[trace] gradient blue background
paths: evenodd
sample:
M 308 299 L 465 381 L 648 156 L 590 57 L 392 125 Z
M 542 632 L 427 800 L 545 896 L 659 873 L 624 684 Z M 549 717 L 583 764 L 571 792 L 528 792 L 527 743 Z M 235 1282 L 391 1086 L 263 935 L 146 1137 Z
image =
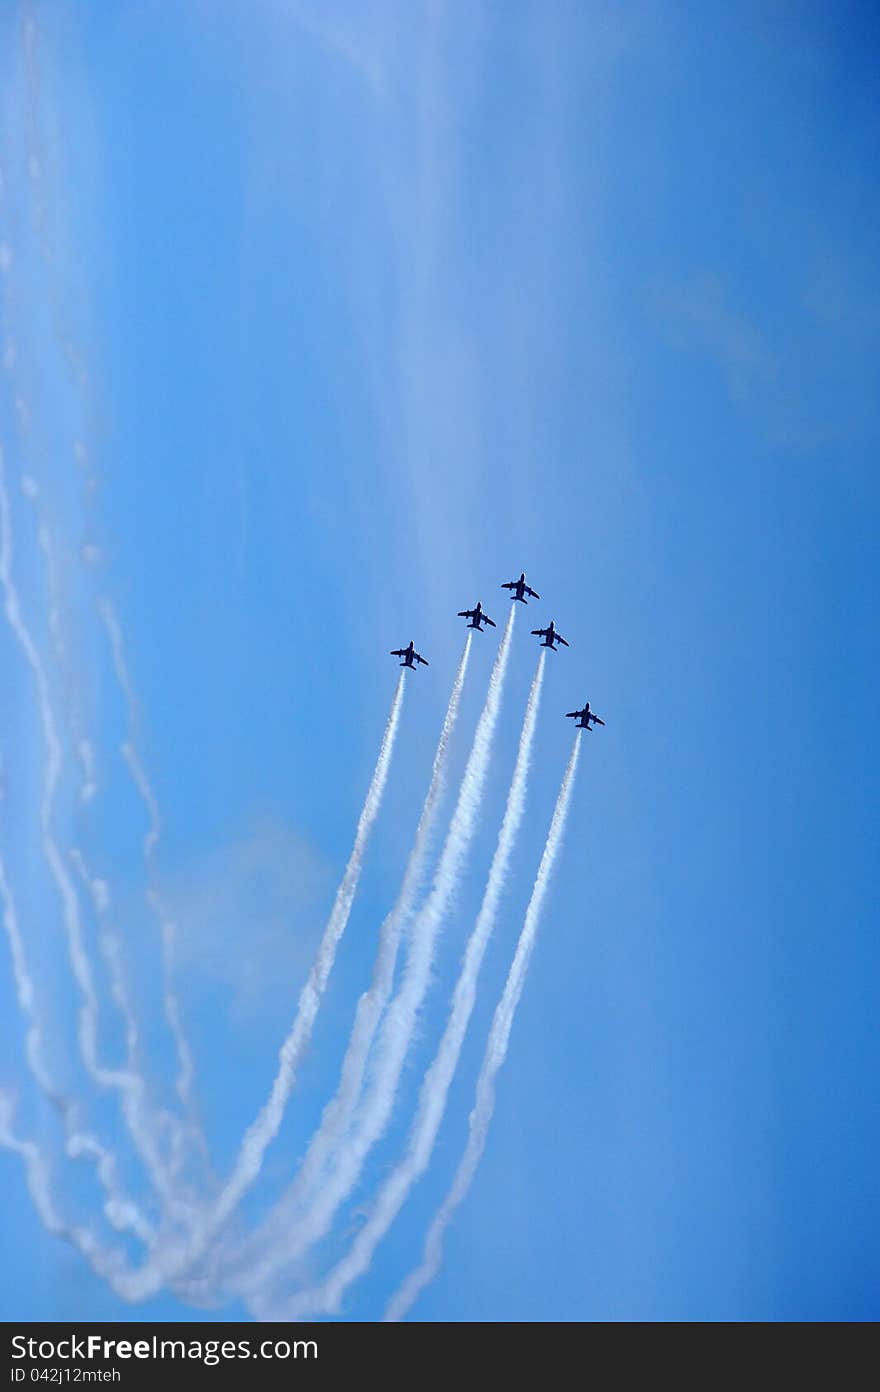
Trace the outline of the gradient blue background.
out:
M 491 855 L 535 656 L 523 620 L 555 619 L 573 646 L 549 659 L 536 770 L 520 850 L 434 1161 L 344 1312 L 372 1320 L 411 1263 L 460 1153 L 486 1031 L 514 943 L 572 735 L 561 713 L 589 699 L 609 724 L 586 741 L 570 827 L 511 1044 L 486 1157 L 450 1232 L 444 1269 L 412 1313 L 429 1320 L 864 1319 L 880 1315 L 876 708 L 878 353 L 880 346 L 877 11 L 870 3 L 482 3 L 37 0 L 0 17 L 5 345 L 0 426 L 9 476 L 36 478 L 67 586 L 70 671 L 53 670 L 54 696 L 89 724 L 99 750 L 100 797 L 81 811 L 69 787 L 58 818 L 111 881 L 142 970 L 143 1003 L 159 1012 L 141 905 L 143 815 L 115 755 L 125 719 L 92 603 L 97 591 L 114 595 L 141 707 L 141 744 L 164 814 L 158 874 L 181 922 L 180 984 L 205 1123 L 221 1173 L 269 1083 L 276 1053 L 347 854 L 397 673 L 386 650 L 413 637 L 432 664 L 410 679 L 386 805 L 300 1089 L 246 1215 L 261 1214 L 296 1161 L 335 1079 L 355 998 L 368 979 L 377 925 L 399 882 L 463 635 L 454 611 L 478 599 L 501 621 L 509 603 L 497 584 L 525 568 L 543 600 L 521 611 L 483 828 L 441 956 L 400 1112 L 357 1197 L 361 1208 L 399 1149 Z M 59 1064 L 74 1085 L 73 1004 L 36 836 L 41 746 L 29 675 L 3 629 L 3 851 L 33 940 Z M 170 1295 L 129 1312 L 34 1217 L 16 1159 L 3 1155 L 3 1318 L 200 1318 Z M 58 1129 L 31 1096 L 11 986 L 3 984 L 3 1082 L 19 1084 L 19 1123 L 58 1150 Z M 32 503 L 15 493 L 18 579 L 29 615 L 48 652 L 47 603 Z M 454 762 L 460 769 L 498 635 L 477 638 Z M 58 1167 L 59 1193 L 72 1212 L 97 1212 L 89 1178 Z M 157 1023 L 150 1064 L 170 1097 L 171 1053 Z M 112 1106 L 94 1097 L 89 1117 L 125 1147 Z M 325 1253 L 342 1251 L 357 1204 Z M 101 546 L 98 565 L 81 565 L 82 544 Z

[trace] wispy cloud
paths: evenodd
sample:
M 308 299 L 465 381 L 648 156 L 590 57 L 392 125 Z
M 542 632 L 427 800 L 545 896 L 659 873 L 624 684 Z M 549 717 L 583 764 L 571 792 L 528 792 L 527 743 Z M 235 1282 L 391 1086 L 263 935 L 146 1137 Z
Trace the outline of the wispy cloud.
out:
M 855 255 L 847 259 L 824 246 L 815 231 L 812 240 L 821 246 L 794 258 L 787 287 L 782 289 L 785 314 L 779 315 L 778 305 L 765 317 L 753 294 L 747 306 L 732 279 L 708 268 L 695 271 L 688 279 L 656 281 L 650 292 L 650 306 L 664 336 L 678 351 L 702 351 L 720 370 L 730 399 L 771 446 L 799 451 L 817 449 L 852 435 L 878 419 L 876 346 L 880 340 L 880 301 L 868 271 Z
M 778 363 L 760 331 L 743 312 L 732 305 L 729 289 L 719 275 L 703 270 L 684 283 L 659 283 L 654 288 L 652 296 L 653 307 L 672 342 L 679 347 L 701 347 L 717 360 L 723 372 L 731 399 L 740 404 L 752 402 L 757 392 L 778 379 Z

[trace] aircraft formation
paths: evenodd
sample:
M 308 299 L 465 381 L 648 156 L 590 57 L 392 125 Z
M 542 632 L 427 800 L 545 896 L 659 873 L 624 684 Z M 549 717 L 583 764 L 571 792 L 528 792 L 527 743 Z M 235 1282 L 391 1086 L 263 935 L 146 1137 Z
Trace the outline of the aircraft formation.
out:
M 518 579 L 502 583 L 501 588 L 511 591 L 510 597 L 512 601 L 528 604 L 527 597 L 540 600 L 540 595 L 526 583 L 524 570 Z M 531 630 L 531 635 L 539 637 L 541 646 L 556 652 L 558 644 L 567 647 L 571 646 L 555 626 L 555 621 L 551 620 L 548 627 Z M 467 627 L 484 633 L 483 625 L 497 626 L 484 610 L 479 600 L 474 608 L 458 611 L 457 616 L 467 619 Z M 588 700 L 583 709 L 566 713 L 566 718 L 575 718 L 577 728 L 590 732 L 594 725 L 605 726 L 605 721 L 593 712 Z M 418 664 L 429 665 L 428 661 L 415 650 L 414 641 L 410 640 L 406 648 L 390 650 L 391 655 L 401 658 L 400 666 L 414 671 Z

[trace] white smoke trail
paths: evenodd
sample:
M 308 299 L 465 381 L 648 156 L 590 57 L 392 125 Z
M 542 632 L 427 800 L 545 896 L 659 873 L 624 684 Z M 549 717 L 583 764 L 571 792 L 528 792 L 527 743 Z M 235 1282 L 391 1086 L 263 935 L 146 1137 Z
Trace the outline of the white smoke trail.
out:
M 132 1068 L 139 1052 L 140 1032 L 123 966 L 119 939 L 110 929 L 107 923 L 107 915 L 110 903 L 109 887 L 103 879 L 92 875 L 79 848 L 73 847 L 68 851 L 71 861 L 92 901 L 94 914 L 99 932 L 99 943 L 109 974 L 111 995 L 122 1017 L 124 1027 L 128 1067 Z
M 71 966 L 82 1000 L 77 1031 L 86 1071 L 102 1086 L 119 1089 L 128 1128 L 154 1182 L 167 1199 L 173 1197 L 163 1171 L 145 1102 L 146 1083 L 132 1066 L 134 1017 L 130 1007 L 125 1015 L 128 1067 L 118 1071 L 101 1066 L 97 1058 L 98 994 L 79 918 L 79 899 L 51 832 L 53 809 L 65 753 L 49 700 L 49 684 L 36 647 L 24 623 L 12 579 L 12 536 L 9 503 L 0 457 L 2 574 L 7 617 L 34 676 L 46 750 L 46 767 L 41 815 L 43 850 L 61 899 Z M 149 1246 L 156 1235 L 137 1205 L 122 1197 L 116 1177 L 115 1158 L 91 1135 L 76 1131 L 74 1102 L 55 1085 L 46 1067 L 34 1003 L 35 995 L 6 875 L 0 887 L 19 1003 L 27 1021 L 26 1055 L 33 1078 L 64 1118 L 67 1156 L 90 1158 L 108 1195 L 104 1210 L 114 1226 L 130 1228 Z M 69 336 L 60 331 L 60 304 L 54 279 L 55 265 L 40 190 L 44 163 L 39 156 L 36 114 L 39 106 L 35 50 L 36 27 L 26 8 L 22 28 L 27 84 L 27 164 L 32 202 L 33 226 L 47 272 L 45 285 L 58 337 L 79 389 L 86 387 L 87 374 Z M 66 652 L 55 556 L 47 524 L 39 522 L 37 536 L 45 562 L 48 593 L 48 628 L 59 670 L 64 672 Z M 80 803 L 89 803 L 97 793 L 94 746 L 81 730 L 75 708 L 69 714 L 80 771 Z M 122 977 L 118 940 L 102 936 L 102 950 L 115 956 L 114 998 L 121 1006 L 120 985 Z M 79 852 L 71 851 L 72 860 L 90 887 L 97 914 L 102 882 L 89 879 Z M 15 399 L 22 430 L 29 429 L 29 407 L 19 391 Z M 22 491 L 36 505 L 37 485 L 33 478 L 22 479 Z M 3 360 L 11 372 L 14 365 L 14 350 Z M 30 1142 L 22 1154 L 32 1171 Z
M 7 1092 L 0 1092 L 0 1146 L 19 1156 L 23 1163 L 29 1192 L 35 1208 L 45 1228 L 50 1234 L 68 1242 L 85 1258 L 92 1270 L 118 1294 L 126 1299 L 127 1283 L 126 1262 L 122 1252 L 105 1248 L 92 1231 L 84 1226 L 68 1223 L 60 1216 L 52 1196 L 49 1164 L 35 1142 L 17 1137 L 12 1128 L 12 1100 Z
M 114 1279 L 114 1289 L 127 1301 L 140 1301 L 157 1293 L 165 1280 L 173 1280 L 199 1259 L 259 1172 L 264 1152 L 280 1126 L 284 1108 L 295 1079 L 295 1069 L 307 1044 L 332 967 L 335 953 L 350 914 L 369 835 L 379 811 L 389 771 L 403 698 L 404 676 L 401 672 L 384 733 L 380 752 L 359 822 L 353 850 L 308 980 L 302 992 L 295 1021 L 281 1049 L 279 1070 L 268 1101 L 246 1134 L 240 1148 L 238 1160 L 217 1201 L 197 1228 L 198 1214 L 193 1208 L 190 1213 L 190 1236 L 166 1235 L 139 1269 L 120 1272 Z
M 3 904 L 3 924 L 9 947 L 16 993 L 20 1013 L 27 1023 L 25 1050 L 29 1068 L 39 1088 L 56 1107 L 63 1108 L 64 1099 L 51 1078 L 43 1056 L 42 1032 L 36 1016 L 34 983 L 28 965 L 23 941 L 4 863 L 0 859 L 0 898 Z
M 475 1102 L 469 1121 L 469 1137 L 451 1186 L 432 1222 L 425 1240 L 422 1262 L 404 1281 L 389 1303 L 384 1317 L 388 1322 L 401 1319 L 438 1270 L 442 1259 L 444 1235 L 455 1211 L 466 1195 L 483 1154 L 494 1109 L 496 1080 L 505 1059 L 514 1018 L 521 995 L 539 923 L 543 903 L 563 837 L 579 756 L 580 738 L 577 734 L 559 793 L 551 824 L 510 971 L 494 1017 L 476 1087 Z M 341 1285 L 340 1278 L 327 1283 L 327 1298 L 329 1307 Z M 345 1286 L 353 1276 L 345 1271 Z
M 48 597 L 48 623 L 58 671 L 65 673 L 67 647 L 63 630 L 56 559 L 48 527 L 44 521 L 38 524 L 38 543 L 44 559 Z M 68 713 L 77 756 L 80 766 L 80 803 L 84 806 L 93 800 L 98 790 L 97 784 L 94 749 L 91 742 L 83 732 L 79 713 L 75 704 L 70 707 Z M 29 487 L 24 488 L 27 497 L 37 508 L 38 488 L 35 480 L 28 480 Z
M 279 1066 L 269 1098 L 243 1138 L 236 1163 L 218 1198 L 209 1220 L 210 1226 L 216 1230 L 232 1213 L 244 1193 L 259 1173 L 265 1151 L 278 1132 L 302 1056 L 309 1043 L 322 998 L 334 963 L 338 945 L 347 925 L 360 877 L 368 840 L 380 808 L 388 777 L 403 699 L 405 673 L 401 671 L 383 736 L 378 758 L 360 817 L 353 847 L 313 964 L 301 993 L 294 1021 L 279 1053 Z
M 12 578 L 12 534 L 8 492 L 3 479 L 3 575 L 7 617 L 35 678 L 46 749 L 46 767 L 42 814 L 44 850 L 62 902 L 74 974 L 83 999 L 79 1028 L 80 1044 L 86 1066 L 95 1065 L 102 1086 L 119 1088 L 129 1109 L 134 1092 L 144 1086 L 130 1071 L 116 1072 L 101 1067 L 97 1060 L 97 993 L 78 919 L 78 899 L 50 833 L 52 810 L 62 769 L 62 741 L 49 704 L 48 682 L 33 641 L 25 626 Z M 137 1208 L 119 1195 L 114 1156 L 91 1135 L 76 1131 L 75 1104 L 51 1079 L 42 1056 L 42 1042 L 34 1005 L 34 992 L 8 884 L 4 876 L 3 892 L 5 923 L 20 1006 L 27 1022 L 25 1048 L 29 1069 L 39 1087 L 64 1118 L 67 1156 L 91 1159 L 108 1194 L 105 1210 L 115 1226 L 130 1226 L 143 1241 L 152 1241 L 154 1232 Z M 21 490 L 37 513 L 37 540 L 44 560 L 48 605 L 48 629 L 59 672 L 65 674 L 67 654 L 56 556 L 47 523 L 41 519 L 38 483 L 28 474 L 21 479 Z M 94 747 L 81 728 L 75 706 L 68 711 L 80 773 L 80 802 L 84 805 L 93 799 L 97 791 Z M 19 391 L 16 398 L 22 430 L 27 431 L 30 421 L 29 407 Z M 31 59 L 34 34 L 29 20 L 24 43 Z M 29 161 L 32 179 L 36 161 L 32 152 Z M 140 1138 L 148 1140 L 148 1132 L 141 1127 Z M 10 371 L 14 368 L 14 356 L 8 363 Z
M 165 1112 L 154 1113 L 149 1105 L 146 1080 L 139 1068 L 140 1032 L 122 961 L 122 947 L 118 936 L 111 928 L 107 918 L 110 901 L 109 889 L 105 881 L 90 874 L 82 852 L 77 848 L 70 848 L 69 855 L 91 899 L 99 932 L 99 945 L 108 970 L 111 994 L 123 1020 L 126 1045 L 125 1075 L 129 1080 L 122 1094 L 124 1116 L 131 1136 L 152 1184 L 171 1212 L 189 1222 L 191 1202 L 177 1191 L 173 1166 L 165 1165 L 156 1140 L 156 1126 L 164 1126 L 171 1134 L 172 1152 L 177 1144 L 176 1160 L 179 1159 L 179 1124 Z
M 163 1001 L 165 1017 L 175 1045 L 178 1069 L 176 1087 L 181 1102 L 189 1111 L 194 1132 L 199 1130 L 193 1118 L 192 1088 L 194 1075 L 193 1058 L 182 1022 L 179 1000 L 174 985 L 175 926 L 165 911 L 153 885 L 155 874 L 154 860 L 161 833 L 161 815 L 158 801 L 138 751 L 138 704 L 125 656 L 122 628 L 111 601 L 104 595 L 97 600 L 97 608 L 109 640 L 114 670 L 126 704 L 128 729 L 120 750 L 148 816 L 148 827 L 144 838 L 143 855 L 149 883 L 146 898 L 160 925 Z
M 58 568 L 49 528 L 45 521 L 39 521 L 37 532 L 39 546 L 44 559 L 48 599 L 48 624 L 58 671 L 65 673 L 67 646 L 63 629 Z M 94 746 L 83 730 L 81 716 L 76 704 L 72 703 L 68 711 L 68 715 L 80 770 L 80 804 L 85 805 L 93 801 L 98 791 Z M 22 490 L 34 506 L 39 518 L 39 490 L 35 479 L 28 478 L 22 482 Z
M 528 776 L 541 693 L 546 653 L 540 653 L 528 700 L 515 765 L 496 847 L 477 919 L 467 944 L 447 1023 L 436 1053 L 423 1081 L 416 1114 L 402 1159 L 384 1181 L 370 1215 L 345 1258 L 337 1266 L 315 1294 L 318 1309 L 337 1308 L 349 1284 L 368 1269 L 378 1245 L 396 1217 L 412 1187 L 428 1165 L 445 1110 L 447 1099 L 476 997 L 478 977 L 495 922 L 516 839 L 524 815 Z M 303 1304 L 311 1298 L 307 1292 Z
M 393 1110 L 398 1085 L 421 1005 L 429 984 L 437 935 L 460 882 L 480 810 L 500 706 L 516 610 L 511 609 L 491 673 L 486 700 L 479 719 L 458 796 L 430 895 L 414 919 L 402 981 L 385 1015 L 376 1044 L 376 1060 L 370 1070 L 371 1075 L 348 1136 L 338 1150 L 332 1175 L 318 1192 L 291 1234 L 281 1234 L 271 1264 L 273 1269 L 296 1259 L 326 1233 L 339 1206 L 345 1201 L 357 1181 L 366 1156 L 384 1132 Z
M 61 898 L 73 968 L 84 1002 L 80 1017 L 80 1038 L 83 1055 L 94 1066 L 94 1047 L 96 1002 L 94 984 L 82 940 L 77 897 L 53 838 L 51 824 L 54 802 L 61 771 L 62 753 L 51 705 L 47 678 L 35 644 L 24 622 L 12 574 L 12 544 L 11 513 L 2 451 L 0 451 L 0 580 L 4 594 L 4 609 L 11 629 L 21 648 L 34 677 L 46 753 L 46 769 L 40 815 L 44 854 Z
M 39 1089 L 60 1115 L 64 1129 L 66 1154 L 72 1159 L 87 1159 L 94 1164 L 107 1196 L 104 1207 L 105 1214 L 112 1225 L 119 1230 L 129 1229 L 144 1243 L 152 1243 L 155 1233 L 137 1206 L 129 1203 L 120 1193 L 114 1156 L 94 1136 L 79 1129 L 73 1101 L 52 1077 L 44 1056 L 43 1036 L 37 1012 L 34 981 L 29 966 L 16 908 L 4 864 L 0 858 L 0 899 L 3 907 L 2 920 L 10 951 L 16 994 L 20 1012 L 26 1024 L 25 1055 L 28 1068 Z
M 69 855 L 91 899 L 99 929 L 99 945 L 110 972 L 112 996 L 123 1017 L 128 1053 L 125 1070 L 110 1082 L 122 1089 L 124 1117 L 133 1140 L 155 1188 L 172 1210 L 185 1214 L 188 1209 L 177 1204 L 172 1177 L 166 1170 L 156 1146 L 152 1119 L 148 1112 L 146 1081 L 137 1066 L 137 1042 L 139 1033 L 123 972 L 121 943 L 106 921 L 110 890 L 104 881 L 89 874 L 81 850 L 71 847 Z M 49 605 L 49 630 L 58 667 L 63 672 L 67 647 L 63 630 L 56 559 L 49 528 L 44 521 L 38 525 L 38 541 L 44 559 Z M 70 711 L 71 724 L 80 764 L 80 802 L 84 804 L 92 800 L 97 791 L 92 744 L 83 731 L 79 716 L 75 708 Z M 134 699 L 124 661 L 118 625 L 110 610 L 110 622 L 114 629 L 114 655 L 123 674 L 123 685 L 132 706 Z M 158 811 L 152 792 L 135 756 L 134 762 L 139 779 L 146 787 L 146 799 L 151 812 L 151 829 L 158 826 Z M 166 1112 L 161 1119 L 169 1125 L 180 1154 L 179 1128 Z M 37 506 L 38 492 L 36 482 L 30 481 L 24 491 L 33 504 Z
M 42 514 L 39 486 L 33 476 L 27 475 L 21 479 L 21 490 L 34 509 L 37 519 L 36 534 L 44 565 L 48 606 L 48 631 L 57 668 L 63 678 L 67 672 L 68 643 L 66 639 L 56 551 L 49 526 Z M 121 1071 L 101 1070 L 101 1084 L 121 1090 L 125 1117 L 132 1137 L 155 1182 L 161 1172 L 161 1163 L 153 1138 L 150 1118 L 145 1111 L 146 1083 L 136 1070 L 130 1053 L 127 1067 Z M 94 746 L 85 732 L 76 702 L 71 702 L 66 712 L 79 769 L 79 801 L 83 806 L 93 801 L 98 791 Z M 74 968 L 77 984 L 85 994 L 85 1009 L 91 1017 L 91 1057 L 96 1063 L 98 1004 L 98 993 L 94 978 L 87 984 L 92 969 L 87 961 L 85 970 Z M 54 729 L 55 747 L 48 755 L 49 771 L 55 775 L 54 794 L 61 771 L 62 741 L 58 727 L 50 710 L 50 722 Z M 78 1154 L 92 1156 L 105 1174 L 112 1173 L 113 1158 L 91 1138 L 92 1144 L 82 1144 Z M 100 881 L 92 881 L 81 869 L 81 852 L 70 850 L 71 859 L 83 877 L 98 915 L 98 898 L 106 889 Z M 38 699 L 48 699 L 48 681 L 41 678 L 34 661 L 36 649 L 32 641 L 22 645 L 37 682 Z M 75 888 L 59 885 L 69 922 Z M 117 959 L 119 954 L 118 940 L 109 941 L 102 933 L 101 944 L 104 957 L 108 957 L 107 946 L 115 948 Z M 133 1019 L 130 1010 L 126 1020 L 126 1032 L 130 1037 Z M 11 524 L 7 538 L 11 571 Z M 13 597 L 13 607 L 21 618 L 17 597 Z M 113 989 L 114 999 L 120 1004 L 119 990 Z M 167 1182 L 162 1188 L 167 1197 L 170 1193 Z M 144 1226 L 140 1231 L 141 1236 L 152 1230 Z M 110 1199 L 111 1205 L 118 1206 L 119 1199 Z M 85 942 L 81 938 L 80 946 L 85 953 Z M 44 719 L 44 738 L 48 731 Z M 20 644 L 23 635 L 17 632 Z
M 70 965 L 81 996 L 78 1024 L 78 1042 L 85 1067 L 94 1081 L 101 1087 L 117 1088 L 129 1095 L 138 1081 L 125 1071 L 107 1069 L 99 1061 L 97 1055 L 98 1000 L 93 974 L 83 938 L 78 896 L 55 841 L 52 829 L 53 809 L 62 766 L 62 751 L 51 703 L 47 677 L 34 641 L 24 621 L 12 571 L 12 538 L 11 515 L 3 452 L 0 448 L 0 585 L 3 591 L 6 618 L 33 674 L 46 754 L 46 760 L 40 816 L 43 853 L 60 897 Z M 110 1188 L 110 1202 L 127 1210 L 131 1202 Z M 99 1163 L 99 1175 L 113 1185 L 112 1168 Z M 144 1229 L 148 1227 L 147 1221 L 134 1206 Z
M 473 636 L 469 631 L 454 681 L 433 762 L 432 772 L 398 897 L 382 924 L 370 988 L 359 998 L 354 1022 L 341 1069 L 338 1090 L 323 1112 L 319 1129 L 313 1137 L 293 1184 L 262 1226 L 233 1254 L 234 1265 L 240 1270 L 250 1269 L 246 1281 L 261 1284 L 262 1274 L 252 1266 L 278 1231 L 296 1210 L 321 1173 L 323 1165 L 345 1134 L 360 1092 L 369 1053 L 380 1018 L 391 993 L 401 938 L 413 915 L 425 874 L 425 867 L 446 782 L 447 751 L 456 724 Z

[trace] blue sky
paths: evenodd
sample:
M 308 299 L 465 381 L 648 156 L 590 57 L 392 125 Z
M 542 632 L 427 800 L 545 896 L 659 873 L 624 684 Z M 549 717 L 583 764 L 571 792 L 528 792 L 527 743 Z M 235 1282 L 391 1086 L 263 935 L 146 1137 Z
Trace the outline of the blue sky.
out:
M 482 829 L 441 952 L 398 1114 L 326 1256 L 337 1254 L 401 1146 L 422 1071 L 430 1059 L 494 845 L 535 658 L 522 618 L 556 621 L 573 646 L 549 661 L 523 839 L 433 1162 L 343 1314 L 372 1320 L 413 1262 L 463 1146 L 476 1073 L 570 747 L 564 712 L 588 698 L 609 723 L 584 749 L 570 826 L 500 1084 L 493 1130 L 478 1177 L 449 1234 L 444 1268 L 412 1313 L 421 1319 L 864 1319 L 878 1316 L 876 701 L 878 242 L 876 16 L 869 4 L 315 3 L 102 3 L 10 5 L 1 19 L 3 321 L 2 446 L 14 504 L 17 583 L 69 732 L 87 728 L 97 750 L 99 795 L 79 806 L 76 760 L 66 759 L 54 825 L 109 881 L 142 1000 L 151 1080 L 170 1101 L 173 1056 L 161 1022 L 155 942 L 143 899 L 145 815 L 117 754 L 127 719 L 93 601 L 113 596 L 139 704 L 139 744 L 163 813 L 155 874 L 180 924 L 180 995 L 197 1062 L 199 1105 L 220 1173 L 260 1102 L 349 849 L 397 674 L 386 650 L 413 638 L 432 663 L 410 681 L 388 794 L 300 1087 L 245 1217 L 263 1213 L 297 1162 L 337 1075 L 352 1012 L 409 847 L 463 635 L 454 611 L 481 598 L 493 618 L 507 617 L 501 582 L 525 568 L 543 597 L 520 617 Z M 2 853 L 29 935 L 56 1067 L 88 1098 L 88 1118 L 130 1166 L 118 1111 L 87 1087 L 73 1050 L 74 1004 L 38 836 L 43 751 L 30 674 L 4 625 Z M 4 1218 L 16 1254 L 0 1274 L 4 1318 L 200 1318 L 171 1294 L 130 1311 L 36 1220 L 15 1157 L 0 1157 Z M 3 978 L 4 1084 L 17 1090 L 16 1122 L 54 1154 L 59 1201 L 80 1217 L 98 1212 L 89 1175 L 60 1159 L 60 1129 L 27 1080 L 12 987 Z M 477 639 L 452 764 L 461 772 L 498 636 Z M 65 654 L 54 651 L 40 524 L 52 534 Z M 119 1051 L 119 1026 L 107 1009 L 101 1043 Z

